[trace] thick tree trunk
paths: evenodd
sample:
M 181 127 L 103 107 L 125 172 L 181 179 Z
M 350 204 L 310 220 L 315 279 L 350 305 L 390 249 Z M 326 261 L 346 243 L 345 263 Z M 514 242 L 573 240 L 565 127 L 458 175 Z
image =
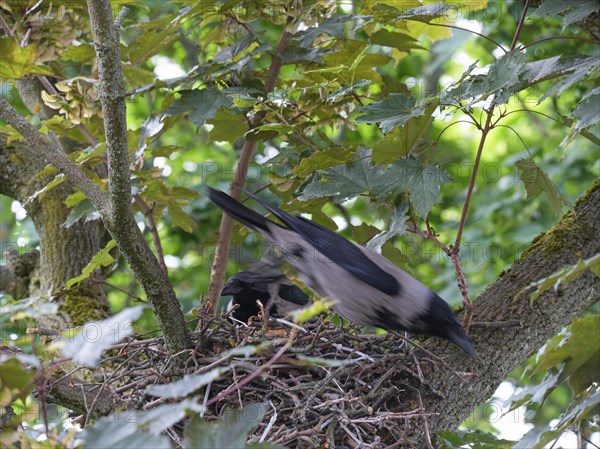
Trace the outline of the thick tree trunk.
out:
M 8 272 L 4 269 L 6 275 L 16 276 L 14 286 L 20 290 L 16 296 L 51 296 L 63 287 L 66 281 L 80 274 L 82 270 L 101 247 L 100 240 L 104 228 L 98 220 L 86 223 L 80 221 L 69 228 L 63 226 L 70 211 L 64 204 L 65 198 L 73 192 L 71 184 L 67 181 L 52 189 L 41 199 L 29 200 L 33 194 L 43 188 L 55 175 L 40 175 L 46 166 L 42 158 L 38 155 L 24 142 L 7 143 L 5 135 L 0 134 L 0 193 L 21 202 L 34 223 L 40 242 L 40 252 L 39 269 L 36 273 L 26 273 L 26 279 L 18 278 L 20 273 Z M 40 325 L 46 327 L 68 327 L 107 317 L 109 313 L 108 303 L 97 277 L 51 299 L 59 305 L 58 315 L 53 317 L 47 316 Z

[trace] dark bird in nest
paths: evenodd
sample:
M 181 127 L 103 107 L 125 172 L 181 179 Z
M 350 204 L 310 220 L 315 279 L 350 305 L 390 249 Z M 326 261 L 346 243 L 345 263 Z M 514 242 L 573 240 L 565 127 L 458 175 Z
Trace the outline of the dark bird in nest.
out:
M 299 287 L 292 283 L 282 273 L 262 274 L 251 271 L 245 271 L 234 274 L 226 284 L 221 292 L 221 296 L 231 295 L 232 299 L 227 307 L 229 312 L 236 304 L 237 306 L 230 316 L 246 324 L 251 316 L 260 316 L 261 311 L 257 301 L 261 302 L 263 309 L 272 317 L 284 317 L 293 310 L 306 306 L 309 302 L 309 298 Z
M 258 232 L 275 245 L 281 253 L 284 260 L 296 269 L 302 282 L 320 295 L 334 301 L 333 309 L 343 317 L 360 325 L 380 327 L 390 331 L 407 331 L 412 333 L 432 335 L 450 340 L 468 354 L 474 356 L 475 350 L 472 342 L 446 302 L 427 287 L 378 253 L 354 243 L 308 219 L 290 214 L 245 190 L 246 194 L 257 201 L 279 220 L 279 224 L 262 216 L 221 191 L 208 187 L 208 193 L 211 200 L 231 217 L 251 229 Z

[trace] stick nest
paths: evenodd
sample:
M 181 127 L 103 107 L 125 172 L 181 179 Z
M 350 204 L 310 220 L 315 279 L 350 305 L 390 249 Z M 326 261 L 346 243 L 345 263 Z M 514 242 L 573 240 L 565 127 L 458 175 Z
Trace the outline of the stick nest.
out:
M 266 441 L 294 448 L 357 448 L 422 447 L 429 442 L 427 420 L 432 414 L 422 408 L 421 391 L 437 394 L 422 376 L 423 364 L 445 364 L 436 357 L 409 344 L 394 334 L 366 334 L 363 329 L 350 325 L 335 325 L 318 316 L 299 326 L 289 322 L 269 320 L 267 327 L 262 321 L 251 322 L 249 326 L 234 325 L 224 316 L 215 316 L 200 309 L 201 330 L 193 333 L 196 349 L 176 357 L 168 356 L 161 337 L 144 340 L 131 338 L 109 351 L 102 364 L 111 370 L 94 370 L 96 380 L 115 397 L 122 408 L 148 410 L 167 401 L 150 396 L 145 391 L 147 386 L 174 382 L 185 375 L 202 374 L 218 367 L 228 368 L 216 380 L 194 392 L 199 402 L 208 405 L 204 419 L 218 419 L 226 408 L 239 408 L 252 403 L 267 402 L 270 408 L 250 437 L 249 442 Z M 170 433 L 176 447 L 180 442 L 180 429 Z M 98 371 L 111 372 L 99 379 Z

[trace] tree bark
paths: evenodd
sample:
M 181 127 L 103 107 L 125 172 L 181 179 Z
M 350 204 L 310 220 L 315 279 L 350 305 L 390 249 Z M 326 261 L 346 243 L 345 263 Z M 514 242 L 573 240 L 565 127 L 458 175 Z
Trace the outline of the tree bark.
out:
M 440 414 L 430 419 L 430 429 L 434 435 L 445 429 L 454 429 L 470 415 L 478 404 L 488 399 L 502 381 L 518 366 L 539 350 L 548 340 L 600 299 L 600 278 L 590 271 L 585 272 L 571 282 L 561 286 L 556 293 L 552 290 L 541 295 L 535 302 L 531 303 L 528 294 L 518 295 L 524 287 L 557 271 L 566 265 L 574 264 L 579 260 L 588 258 L 600 252 L 600 243 L 597 226 L 600 221 L 600 181 L 596 181 L 585 195 L 578 200 L 574 209 L 566 214 L 548 231 L 538 236 L 517 262 L 481 294 L 476 301 L 473 322 L 490 322 L 514 320 L 522 324 L 515 327 L 473 328 L 472 335 L 478 354 L 476 359 L 470 359 L 465 356 L 456 357 L 456 350 L 439 348 L 445 343 L 433 342 L 429 347 L 444 358 L 450 366 L 459 372 L 471 372 L 476 374 L 463 381 L 446 369 L 428 370 L 422 374 L 442 398 L 425 387 L 422 392 L 425 411 Z
M 25 142 L 16 142 L 8 143 L 4 134 L 0 134 L 0 193 L 16 200 L 23 204 L 34 225 L 39 238 L 40 248 L 39 270 L 32 266 L 30 270 L 12 270 L 9 263 L 4 274 L 13 278 L 13 286 L 18 289 L 17 297 L 36 296 L 46 296 L 58 304 L 58 312 L 56 316 L 46 315 L 39 324 L 44 327 L 65 328 L 108 317 L 109 307 L 101 285 L 90 280 L 81 283 L 67 292 L 52 297 L 54 293 L 62 289 L 66 281 L 81 274 L 82 270 L 99 250 L 103 227 L 99 221 L 86 222 L 80 221 L 69 228 L 63 226 L 70 211 L 64 204 L 65 198 L 73 192 L 72 184 L 67 181 L 48 191 L 42 199 L 38 198 L 30 200 L 34 193 L 42 189 L 55 175 L 44 175 L 43 171 L 46 165 L 42 158 Z M 13 257 L 20 257 L 18 245 L 14 241 L 11 247 L 17 253 Z M 7 291 L 11 286 L 6 284 Z

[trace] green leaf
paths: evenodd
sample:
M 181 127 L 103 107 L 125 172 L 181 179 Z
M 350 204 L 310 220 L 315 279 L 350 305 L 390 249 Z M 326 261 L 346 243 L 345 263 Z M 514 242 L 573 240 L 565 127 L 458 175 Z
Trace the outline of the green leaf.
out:
M 394 216 L 388 230 L 378 234 L 371 239 L 366 246 L 371 249 L 378 250 L 382 247 L 384 243 L 394 237 L 406 234 L 406 222 L 409 218 L 407 214 L 408 210 L 408 205 L 402 205 L 396 209 Z
M 371 239 L 381 231 L 374 226 L 364 223 L 360 224 L 362 225 L 356 226 L 352 226 L 351 231 L 352 237 L 354 241 L 362 245 L 364 245 Z
M 66 117 L 60 114 L 58 114 L 48 119 L 41 121 L 40 132 L 46 134 L 50 131 L 61 136 L 67 137 L 78 142 L 88 144 L 87 138 L 82 133 L 79 127 L 75 127 Z
M 172 197 L 178 200 L 191 200 L 195 199 L 199 197 L 199 193 L 197 191 L 181 186 L 173 186 L 170 193 Z
M 177 402 L 160 405 L 147 411 L 143 411 L 127 412 L 130 417 L 130 422 L 135 422 L 139 428 L 154 435 L 159 435 L 170 427 L 174 425 L 186 417 L 188 411 L 203 413 L 207 410 L 203 405 L 198 403 L 197 398 L 189 399 L 189 398 Z
M 307 307 L 300 309 L 293 310 L 292 315 L 294 322 L 300 324 L 312 318 L 328 311 L 333 306 L 334 302 L 328 299 L 314 299 L 311 305 Z
M 546 174 L 535 162 L 530 159 L 522 159 L 513 164 L 521 171 L 520 175 L 520 179 L 524 182 L 527 193 L 527 198 L 535 197 L 544 192 L 547 194 L 550 205 L 556 215 L 560 215 L 564 202 L 559 190 Z
M 98 421 L 84 431 L 83 438 L 86 448 L 102 448 L 137 449 L 141 448 L 164 449 L 172 449 L 169 440 L 165 435 L 153 435 L 139 428 L 133 414 L 126 411 L 99 419 Z
M 70 336 L 64 340 L 63 354 L 67 357 L 72 357 L 74 363 L 80 366 L 95 367 L 99 362 L 103 351 L 118 343 L 128 336 L 133 334 L 132 322 L 139 318 L 146 306 L 142 305 L 137 305 L 125 309 L 117 314 L 104 320 L 87 323 L 81 330 L 81 332 L 74 336 Z
M 600 11 L 600 4 L 595 0 L 576 0 L 572 1 L 556 0 L 545 0 L 538 8 L 534 14 L 539 17 L 558 16 L 563 16 L 564 27 L 580 21 L 584 19 L 594 12 Z
M 259 404 L 250 404 L 242 409 L 233 411 L 227 410 L 222 414 L 220 422 L 214 423 L 210 423 L 197 416 L 193 416 L 186 424 L 184 431 L 184 447 L 187 449 L 212 449 L 216 448 L 243 449 L 260 446 L 247 445 L 247 434 L 261 422 L 266 412 L 267 408 L 266 404 L 262 403 Z
M 217 367 L 205 373 L 196 375 L 184 375 L 184 377 L 172 383 L 159 385 L 151 385 L 146 388 L 146 394 L 167 399 L 172 399 L 180 397 L 185 397 L 202 387 L 210 383 L 219 378 L 232 367 Z
M 133 64 L 142 63 L 148 61 L 151 57 L 168 48 L 184 36 L 184 32 L 180 24 L 181 19 L 185 17 L 191 8 L 183 8 L 177 14 L 173 14 L 162 16 L 153 21 L 139 24 L 138 28 L 141 28 L 143 32 L 138 35 L 138 39 L 129 43 L 127 47 L 123 50 L 124 60 Z
M 295 34 L 292 39 L 295 41 L 299 41 L 301 46 L 305 48 L 311 47 L 315 39 L 321 35 L 326 34 L 333 37 L 340 37 L 344 36 L 344 25 L 356 19 L 354 17 L 343 14 L 337 14 L 325 19 L 316 26 L 310 27 Z
M 368 80 L 360 80 L 355 82 L 349 86 L 342 87 L 329 94 L 327 98 L 327 103 L 334 103 L 341 99 L 347 95 L 351 95 L 355 91 L 362 87 L 367 86 L 372 84 L 372 82 Z
M 369 44 L 355 40 L 345 41 L 343 46 L 338 51 L 325 55 L 319 69 L 306 72 L 308 77 L 319 82 L 323 81 L 323 76 L 326 79 L 334 79 L 342 84 L 351 84 L 358 80 L 368 80 L 377 85 L 382 83 L 381 75 L 374 70 L 374 68 L 385 64 L 391 60 L 389 56 L 378 54 L 373 54 L 367 53 Z M 317 76 L 310 76 L 313 74 Z
M 564 24 L 564 28 L 572 24 L 577 23 L 585 19 L 590 15 L 599 11 L 600 11 L 600 5 L 597 1 L 593 0 L 579 0 L 571 2 L 573 6 L 569 11 L 563 18 Z
M 74 45 L 70 46 L 61 52 L 60 55 L 61 60 L 69 61 L 82 62 L 87 62 L 92 61 L 95 57 L 95 49 L 91 44 L 83 43 L 79 45 Z
M 255 141 L 263 140 L 267 140 L 271 139 L 280 135 L 285 135 L 290 133 L 293 131 L 293 127 L 289 125 L 281 123 L 270 123 L 264 125 L 258 126 L 250 130 L 246 133 L 244 137 L 248 140 Z
M 445 430 L 438 434 L 441 442 L 440 449 L 462 449 L 466 447 L 474 449 L 508 449 L 512 448 L 515 442 L 510 440 L 500 439 L 490 433 L 479 430 L 459 430 L 455 432 Z
M 196 222 L 185 212 L 184 212 L 179 204 L 173 203 L 168 203 L 168 213 L 171 220 L 174 224 L 182 229 L 188 233 L 193 231 L 196 226 Z
M 41 75 L 51 75 L 52 71 L 48 68 L 34 65 L 34 61 L 36 54 L 36 48 L 33 44 L 22 47 L 12 38 L 7 37 L 5 38 L 0 38 L 0 52 L 3 56 L 0 59 L 0 77 L 5 82 L 11 80 L 16 80 L 25 76 L 34 74 Z
M 517 444 L 512 448 L 517 449 L 540 449 L 558 437 L 568 428 L 584 420 L 597 409 L 600 402 L 600 391 L 596 391 L 589 397 L 580 403 L 571 403 L 568 410 L 562 415 L 558 423 L 551 430 L 545 425 L 538 425 L 525 434 Z
M 202 126 L 208 120 L 214 118 L 221 107 L 229 108 L 233 102 L 219 90 L 211 87 L 206 89 L 196 90 L 185 90 L 180 92 L 181 97 L 172 103 L 165 113 L 167 115 L 175 115 L 183 113 L 189 113 L 190 120 L 198 127 Z
M 418 151 L 421 137 L 429 129 L 432 120 L 431 116 L 435 110 L 436 105 L 432 105 L 427 107 L 423 115 L 411 118 L 402 126 L 393 130 L 385 136 L 383 140 L 374 145 L 373 150 L 373 163 L 384 163 L 393 162 L 408 155 L 412 151 Z
M 37 191 L 32 195 L 28 198 L 24 205 L 26 205 L 32 202 L 37 198 L 41 201 L 44 197 L 50 190 L 66 181 L 66 177 L 63 173 L 59 173 L 49 182 L 41 189 Z
M 101 249 L 83 269 L 81 275 L 70 279 L 66 283 L 66 288 L 69 288 L 78 283 L 89 278 L 93 271 L 102 267 L 108 266 L 115 262 L 115 260 L 109 252 L 116 246 L 116 242 L 114 240 L 110 240 L 105 247 Z
M 427 23 L 434 19 L 441 17 L 446 17 L 447 12 L 458 7 L 454 4 L 448 5 L 443 2 L 434 3 L 410 9 L 396 18 L 401 21 L 402 19 L 419 21 Z
M 0 364 L 0 393 L 4 387 L 10 389 L 10 398 L 16 398 L 25 401 L 33 386 L 33 382 L 32 381 L 36 370 L 26 369 L 22 362 L 15 357 L 10 356 L 9 358 L 1 359 Z M 7 400 L 3 396 L 3 400 Z
M 375 195 L 390 186 L 391 178 L 381 166 L 374 166 L 370 164 L 370 158 L 368 154 L 364 149 L 357 153 L 358 160 L 345 164 L 335 166 L 325 170 L 314 178 L 302 191 L 300 198 L 303 201 L 327 196 L 331 196 L 335 202 L 342 202 L 348 199 L 353 198 L 365 192 L 369 192 Z
M 243 116 L 229 112 L 228 110 L 221 108 L 216 114 L 214 118 L 206 121 L 215 127 L 208 133 L 207 143 L 217 141 L 226 141 L 232 143 L 236 140 L 244 135 L 248 129 L 248 125 Z
M 70 212 L 62 226 L 68 229 L 81 220 L 84 219 L 84 222 L 87 222 L 99 219 L 100 215 L 93 204 L 86 198 L 83 198 L 76 206 L 72 208 Z
M 585 318 L 573 321 L 570 326 L 570 334 L 561 344 L 546 351 L 538 357 L 539 362 L 533 373 L 543 372 L 566 361 L 567 361 L 568 370 L 560 374 L 564 378 L 568 377 L 591 359 L 597 355 L 599 351 L 598 346 L 589 344 L 590 341 L 600 341 L 600 334 L 599 319 L 598 315 L 593 315 Z
M 583 272 L 589 269 L 600 276 L 600 254 L 597 254 L 585 260 L 579 260 L 576 264 L 566 266 L 546 277 L 529 284 L 520 291 L 517 295 L 517 297 L 528 291 L 534 290 L 530 294 L 530 298 L 531 302 L 535 301 L 541 294 L 553 288 L 556 291 L 561 284 L 566 284 L 579 276 Z
M 295 45 L 289 45 L 281 54 L 281 59 L 284 64 L 299 63 L 318 63 L 324 55 L 331 52 L 331 50 L 325 50 L 314 47 L 307 48 Z
M 394 198 L 401 193 L 408 193 L 412 205 L 419 216 L 426 217 L 433 205 L 439 201 L 441 185 L 450 181 L 449 175 L 437 165 L 431 164 L 423 164 L 413 158 L 397 161 L 386 167 L 378 165 L 371 165 L 369 155 L 367 151 L 362 150 L 357 153 L 358 161 L 333 167 L 325 170 L 314 178 L 303 190 L 300 197 L 303 201 L 326 196 L 331 196 L 335 202 L 341 202 L 367 192 L 380 203 Z
M 439 166 L 435 164 L 424 164 L 414 159 L 408 159 L 395 162 L 393 166 L 397 168 L 395 176 L 398 176 L 398 189 L 403 192 L 408 192 L 410 196 L 410 201 L 418 215 L 425 218 L 431 209 L 440 199 L 440 189 L 441 185 L 450 181 L 451 179 L 447 172 Z
M 491 65 L 487 75 L 472 75 L 468 74 L 475 68 L 473 64 L 463 76 L 464 78 L 455 87 L 444 92 L 441 96 L 440 103 L 444 105 L 453 105 L 468 100 L 468 105 L 475 103 L 481 100 L 485 99 L 491 95 L 495 95 L 494 104 L 503 104 L 507 102 L 512 95 L 527 87 L 528 83 L 520 80 L 520 76 L 523 72 L 527 59 L 527 55 L 521 52 L 515 50 L 505 54 Z
M 380 29 L 370 36 L 371 43 L 373 44 L 392 47 L 402 51 L 409 52 L 413 49 L 421 49 L 423 48 L 416 39 L 411 36 L 406 34 L 389 31 L 385 29 Z
M 323 151 L 316 151 L 308 157 L 302 158 L 299 164 L 293 169 L 293 173 L 297 176 L 306 176 L 318 170 L 322 170 L 346 162 L 352 158 L 355 153 L 355 147 L 347 145 L 349 146 L 337 146 L 328 148 Z
M 600 121 L 600 89 L 595 89 L 596 93 L 590 96 L 587 101 L 579 104 L 572 114 L 577 120 L 575 124 L 575 131 L 579 132 L 584 129 L 596 124 Z
M 546 60 L 536 61 L 526 64 L 524 71 L 524 79 L 531 82 L 538 82 L 560 77 L 559 81 L 553 86 L 546 90 L 537 103 L 539 104 L 549 97 L 556 95 L 560 95 L 568 89 L 582 82 L 589 77 L 594 78 L 598 65 L 596 57 L 571 56 L 562 55 L 558 61 L 555 56 Z
M 416 102 L 415 98 L 403 93 L 390 94 L 387 99 L 365 106 L 359 108 L 357 112 L 363 115 L 355 119 L 355 122 L 362 123 L 378 123 L 383 133 L 386 134 L 396 127 L 404 125 L 410 118 L 421 116 L 425 113 L 425 109 L 424 105 L 415 106 Z
M 519 407 L 527 403 L 541 405 L 549 395 L 556 387 L 559 383 L 559 374 L 550 372 L 547 374 L 542 382 L 524 386 L 510 398 L 510 411 L 514 410 Z
M 85 195 L 82 191 L 78 190 L 73 193 L 67 196 L 64 201 L 65 206 L 71 208 L 77 205 L 87 197 Z

